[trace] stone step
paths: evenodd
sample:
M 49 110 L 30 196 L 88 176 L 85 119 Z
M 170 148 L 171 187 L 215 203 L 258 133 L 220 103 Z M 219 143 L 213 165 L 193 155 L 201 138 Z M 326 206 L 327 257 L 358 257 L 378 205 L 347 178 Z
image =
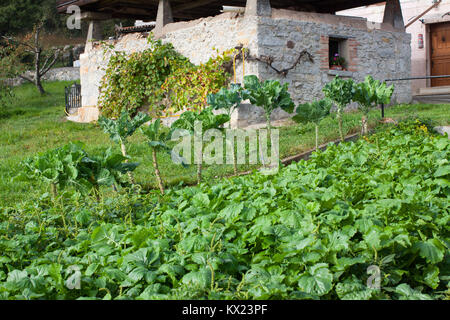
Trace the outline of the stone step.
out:
M 439 95 L 417 95 L 413 97 L 413 101 L 418 103 L 433 104 L 449 104 L 450 102 L 450 94 L 441 94 Z
M 441 126 L 439 127 L 435 127 L 434 130 L 438 133 L 445 136 L 447 133 L 447 135 L 450 140 L 450 126 Z
M 76 122 L 80 122 L 79 116 L 76 114 L 71 115 L 67 116 L 67 120 L 69 121 Z
M 450 86 L 442 86 L 438 87 L 434 87 L 420 88 L 418 94 L 420 96 L 426 95 L 424 96 L 433 95 L 437 95 L 450 94 Z

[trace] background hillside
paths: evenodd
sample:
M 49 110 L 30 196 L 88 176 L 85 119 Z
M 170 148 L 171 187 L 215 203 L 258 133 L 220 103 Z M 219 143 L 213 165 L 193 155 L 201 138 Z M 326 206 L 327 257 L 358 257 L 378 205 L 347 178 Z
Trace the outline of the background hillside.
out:
M 44 42 L 54 46 L 70 44 L 83 43 L 87 32 L 87 23 L 82 23 L 82 30 L 69 30 L 66 26 L 66 22 L 67 16 L 59 14 L 56 10 L 56 0 L 0 0 L 0 35 L 11 35 L 20 36 L 25 34 L 32 30 L 34 25 L 40 21 L 44 21 L 44 27 L 45 33 L 44 38 Z M 114 24 L 132 25 L 133 21 L 119 20 L 111 20 L 103 24 L 105 37 L 109 37 L 114 35 Z

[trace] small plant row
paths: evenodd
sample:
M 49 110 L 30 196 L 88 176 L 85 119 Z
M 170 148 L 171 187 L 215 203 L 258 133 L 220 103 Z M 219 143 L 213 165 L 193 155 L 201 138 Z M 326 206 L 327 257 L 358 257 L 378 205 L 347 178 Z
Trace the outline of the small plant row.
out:
M 359 109 L 363 112 L 362 125 L 362 135 L 368 134 L 368 123 L 367 119 L 370 109 L 380 104 L 389 104 L 394 90 L 393 86 L 388 87 L 386 83 L 382 83 L 371 76 L 367 76 L 363 82 L 357 83 L 350 79 L 345 81 L 337 76 L 323 88 L 325 99 L 298 105 L 293 120 L 299 123 L 306 123 L 311 122 L 315 124 L 316 128 L 316 148 L 318 148 L 319 123 L 326 117 L 330 115 L 333 104 L 336 106 L 336 115 L 339 125 L 339 133 L 342 142 L 344 139 L 342 114 L 347 106 L 353 101 L 358 103 Z M 275 80 L 268 80 L 260 82 L 256 76 L 251 75 L 244 77 L 244 88 L 237 84 L 232 84 L 229 89 L 223 88 L 216 94 L 211 94 L 208 98 L 208 104 L 217 110 L 222 109 L 231 117 L 232 112 L 239 107 L 242 101 L 249 99 L 253 105 L 263 108 L 265 114 L 270 137 L 271 119 L 272 112 L 279 108 L 289 113 L 294 113 L 295 106 L 290 96 L 287 83 L 283 85 L 279 82 Z
M 172 125 L 169 132 L 165 133 L 161 130 L 161 119 L 153 120 L 148 114 L 140 112 L 133 116 L 124 108 L 117 119 L 113 119 L 101 116 L 98 122 L 102 128 L 110 137 L 113 142 L 119 145 L 122 155 L 116 158 L 123 162 L 131 185 L 137 185 L 132 172 L 139 164 L 128 165 L 127 140 L 139 129 L 148 138 L 148 144 L 152 151 L 152 161 L 155 174 L 161 194 L 165 192 L 164 183 L 160 173 L 157 157 L 157 152 L 167 152 L 173 156 L 167 143 L 175 129 L 184 129 L 193 135 L 196 121 L 202 125 L 201 133 L 211 129 L 221 129 L 226 122 L 231 129 L 231 115 L 241 104 L 245 100 L 249 100 L 253 105 L 263 108 L 266 118 L 269 137 L 271 137 L 271 116 L 274 110 L 280 108 L 289 113 L 294 113 L 295 105 L 290 96 L 287 83 L 282 85 L 279 81 L 273 80 L 260 81 L 256 76 L 252 75 L 244 77 L 244 86 L 233 84 L 228 88 L 222 88 L 218 93 L 208 95 L 207 100 L 208 107 L 199 112 L 193 111 L 185 111 Z M 342 129 L 342 112 L 351 101 L 357 101 L 364 114 L 363 119 L 363 134 L 367 134 L 367 115 L 370 109 L 380 103 L 388 103 L 393 91 L 393 87 L 387 87 L 385 83 L 381 83 L 368 76 L 364 82 L 356 84 L 351 80 L 344 81 L 338 77 L 324 87 L 325 99 L 298 105 L 293 120 L 300 123 L 314 122 L 316 130 L 316 148 L 318 148 L 319 123 L 330 114 L 333 102 L 337 107 L 336 111 L 339 124 L 341 140 L 344 139 Z M 50 151 L 25 162 L 29 178 L 35 178 L 48 182 L 55 194 L 56 187 L 75 186 L 89 186 L 98 195 L 99 186 L 111 181 L 107 179 L 100 183 L 95 183 L 97 174 L 111 171 L 108 162 L 105 167 L 97 166 L 98 172 L 87 179 L 81 175 L 71 173 L 72 168 L 79 164 L 64 164 L 65 159 L 76 162 L 82 160 L 72 156 L 73 148 L 78 144 L 71 144 L 62 148 Z M 197 182 L 202 183 L 202 153 L 197 164 Z M 238 172 L 235 152 L 233 152 L 234 172 Z M 214 115 L 213 110 L 224 110 L 225 114 Z M 82 149 L 78 147 L 77 152 L 87 157 Z M 152 123 L 147 126 L 142 126 L 146 123 Z M 185 159 L 180 159 L 182 164 Z M 68 178 L 72 179 L 67 183 Z

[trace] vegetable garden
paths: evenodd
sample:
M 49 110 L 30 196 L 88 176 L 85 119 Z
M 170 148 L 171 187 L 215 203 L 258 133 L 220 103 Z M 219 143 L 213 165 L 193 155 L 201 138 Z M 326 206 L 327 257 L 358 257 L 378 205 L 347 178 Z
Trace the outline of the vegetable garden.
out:
M 389 103 L 394 89 L 368 76 L 362 83 L 336 78 L 324 87 L 325 99 L 295 106 L 289 94 L 287 85 L 274 80 L 260 81 L 256 76 L 246 76 L 242 86 L 235 84 L 227 85 L 226 65 L 229 52 L 196 67 L 174 52 L 170 46 L 149 39 L 154 49 L 127 57 L 120 53 L 113 56 L 102 85 L 102 116 L 97 123 L 112 142 L 102 153 L 88 153 L 86 144 L 75 142 L 40 153 L 22 162 L 22 172 L 14 179 L 31 180 L 48 185 L 48 191 L 37 198 L 0 208 L 0 299 L 360 299 L 448 299 L 450 295 L 449 224 L 449 207 L 450 143 L 447 137 L 435 136 L 428 124 L 419 120 L 402 121 L 394 125 L 378 126 L 373 134 L 369 135 L 368 114 L 379 103 Z M 321 123 L 336 119 L 341 145 L 329 144 L 325 151 L 317 150 L 309 160 L 291 164 L 272 176 L 256 172 L 246 176 L 204 181 L 202 161 L 197 164 L 197 186 L 167 186 L 157 156 L 171 154 L 170 139 L 173 132 L 182 128 L 192 136 L 197 122 L 204 131 L 209 129 L 224 130 L 233 112 L 244 99 L 264 109 L 269 133 L 272 112 L 279 107 L 292 114 L 294 121 L 304 126 L 313 123 L 318 150 Z M 137 133 L 141 134 L 151 157 L 152 170 L 157 180 L 158 190 L 144 191 L 136 180 L 134 172 L 140 166 L 129 152 L 130 140 Z M 357 102 L 362 113 L 361 140 L 344 143 L 344 110 L 351 101 Z M 163 112 L 183 112 L 170 128 L 163 128 L 158 116 Z M 181 165 L 186 166 L 186 159 L 178 155 Z M 233 173 L 238 172 L 234 153 Z M 154 77 L 145 77 L 145 73 L 159 73 Z M 119 88 L 131 88 L 129 93 Z
M 257 174 L 189 188 L 168 190 L 166 195 L 121 194 L 101 201 L 67 193 L 56 200 L 44 196 L 38 201 L 2 211 L 1 222 L 0 298 L 10 299 L 259 299 L 440 299 L 448 297 L 449 264 L 448 255 L 449 234 L 448 229 L 448 186 L 450 144 L 447 138 L 430 135 L 424 126 L 413 123 L 388 128 L 355 143 L 345 143 L 314 154 L 311 160 L 292 164 L 273 176 Z M 367 268 L 373 264 L 382 269 L 381 290 L 366 287 Z M 80 290 L 68 290 L 65 281 L 70 275 L 70 266 L 76 266 L 81 273 Z

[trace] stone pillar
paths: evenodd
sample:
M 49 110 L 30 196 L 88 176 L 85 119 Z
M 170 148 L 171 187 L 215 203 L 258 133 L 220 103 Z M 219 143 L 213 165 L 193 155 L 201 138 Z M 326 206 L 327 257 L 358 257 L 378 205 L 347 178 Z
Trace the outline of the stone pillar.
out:
M 401 5 L 399 0 L 387 0 L 384 14 L 383 23 L 386 23 L 390 25 L 396 29 L 405 30 L 405 27 L 402 12 Z
M 272 13 L 271 5 L 270 4 L 270 0 L 247 0 L 246 6 L 245 13 L 248 16 L 268 16 L 270 17 Z
M 88 51 L 92 48 L 92 42 L 98 41 L 102 40 L 102 24 L 100 20 L 89 20 L 88 22 L 89 24 L 87 36 L 86 45 L 86 49 L 84 49 Z
M 98 41 L 102 40 L 102 20 L 111 19 L 111 15 L 101 13 L 91 12 L 83 12 L 81 15 L 81 19 L 88 22 L 89 24 L 85 51 L 89 51 L 92 47 L 92 41 Z
M 163 27 L 168 24 L 173 22 L 173 18 L 172 11 L 169 0 L 159 0 L 158 11 L 157 13 L 156 24 L 154 31 L 155 36 L 161 36 L 163 32 Z

